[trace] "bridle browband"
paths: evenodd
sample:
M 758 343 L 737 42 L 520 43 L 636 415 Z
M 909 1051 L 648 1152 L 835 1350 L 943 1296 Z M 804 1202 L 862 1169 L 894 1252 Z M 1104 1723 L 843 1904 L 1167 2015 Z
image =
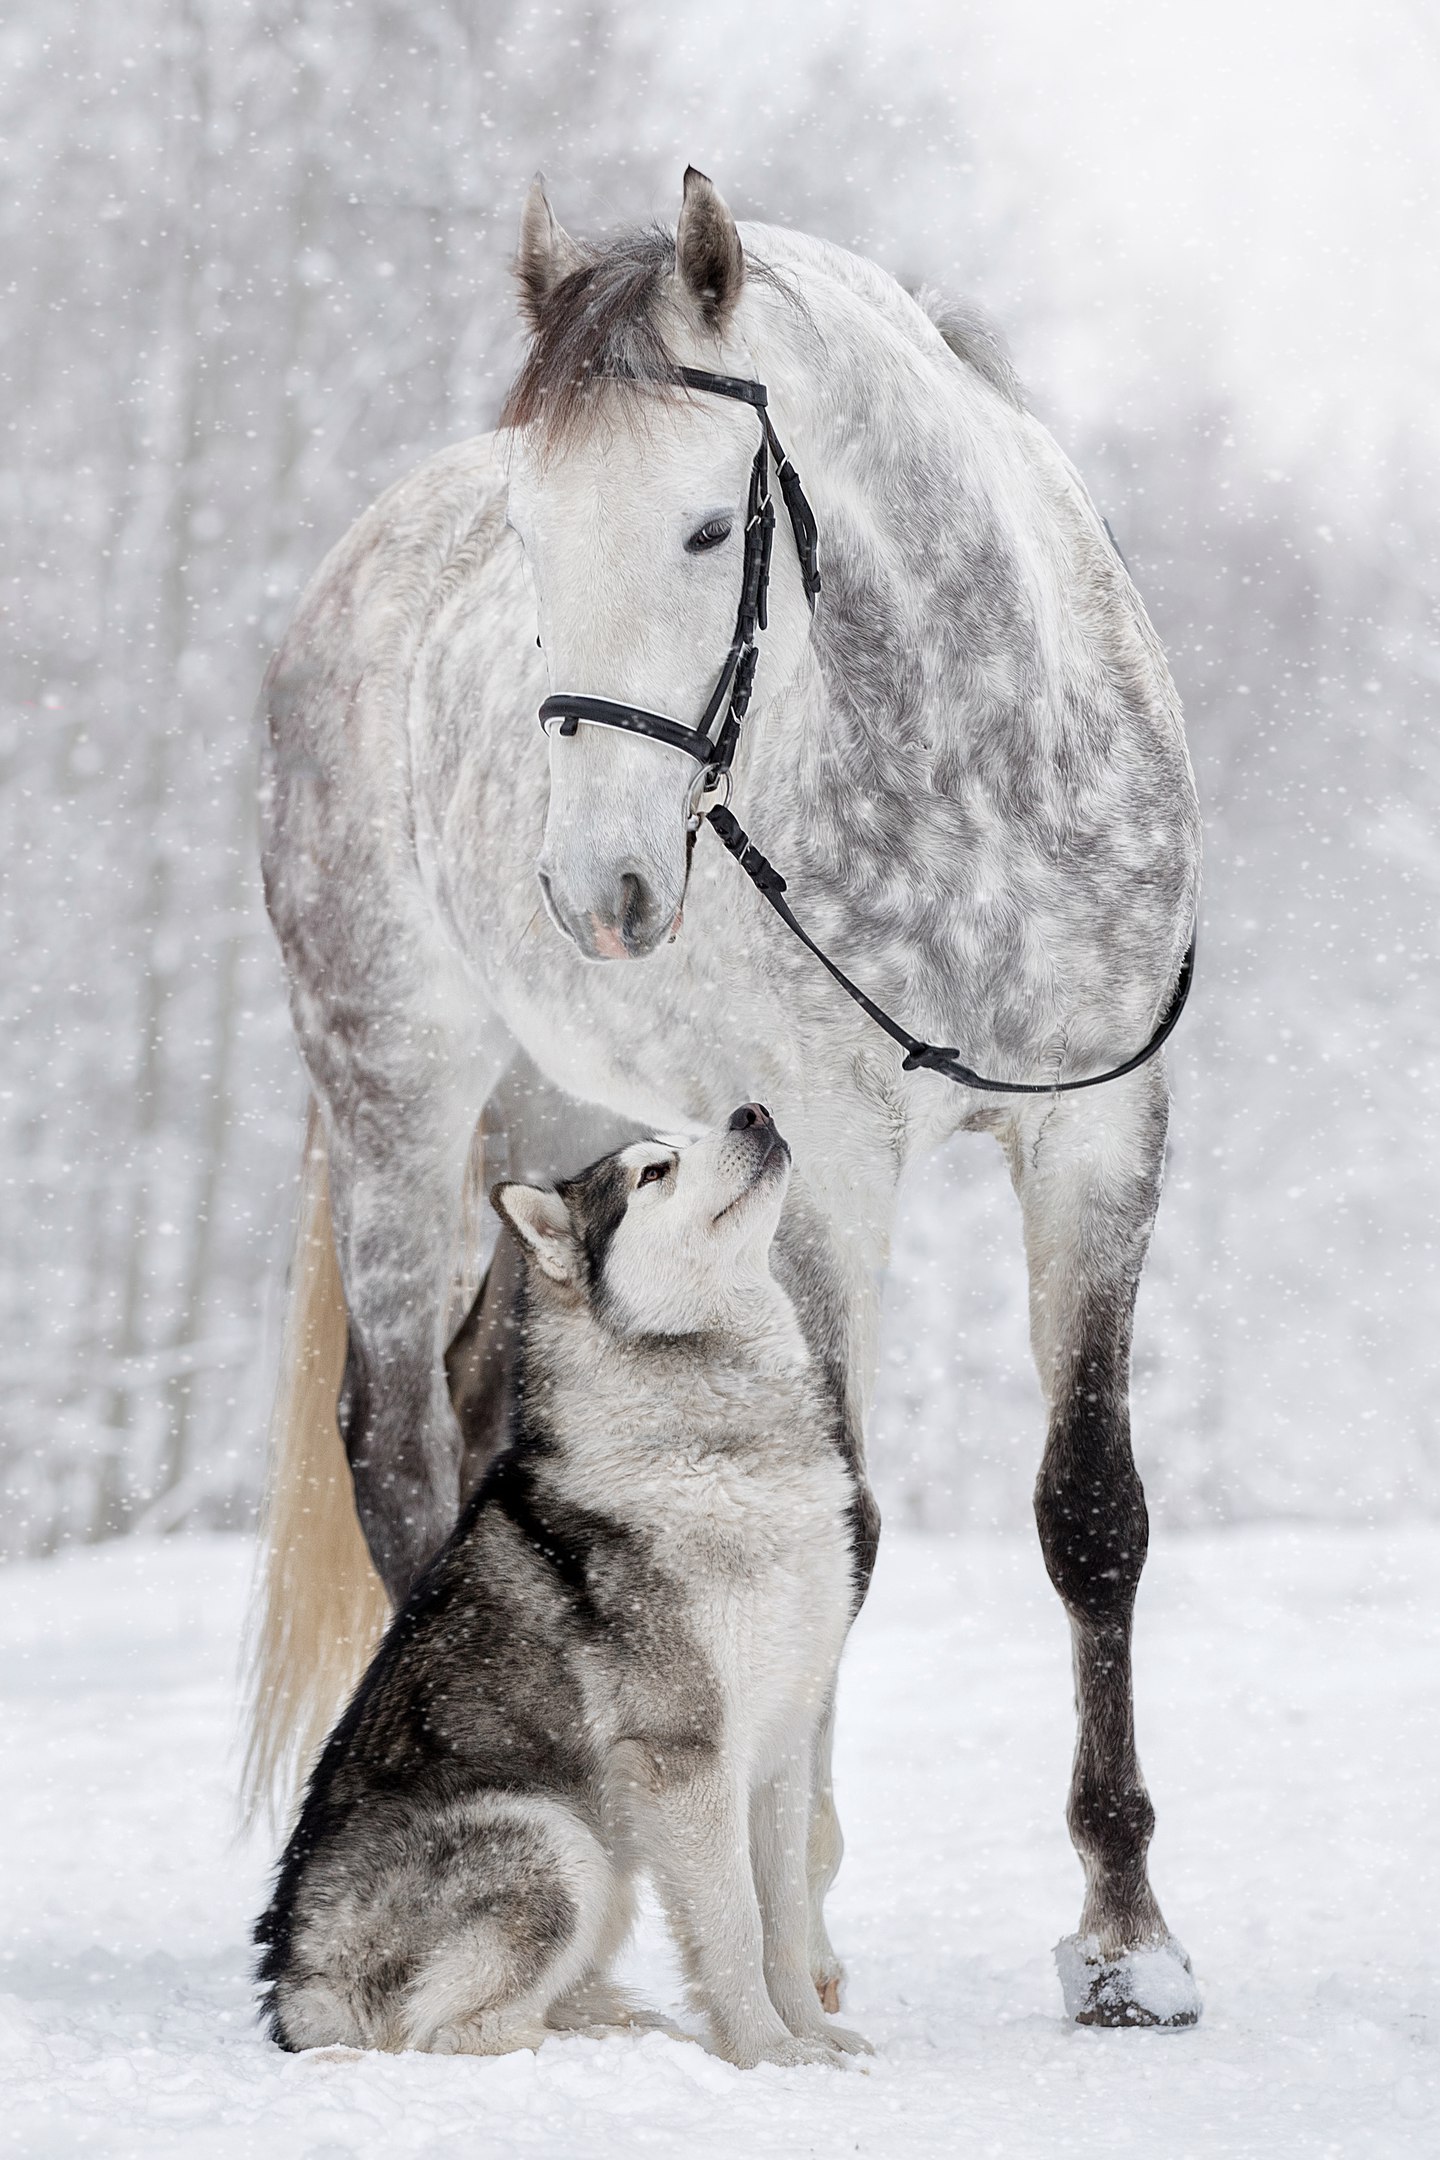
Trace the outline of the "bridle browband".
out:
M 795 469 L 778 438 L 769 414 L 764 383 L 681 365 L 672 378 L 654 378 L 749 404 L 757 413 L 762 431 L 750 474 L 741 587 L 734 636 L 698 728 L 625 702 L 583 693 L 553 692 L 539 706 L 541 728 L 572 736 L 582 722 L 646 736 L 685 753 L 700 767 L 690 824 L 691 841 L 699 823 L 707 821 L 774 912 L 867 1017 L 903 1049 L 903 1071 L 929 1070 L 968 1088 L 999 1094 L 1054 1094 L 1080 1091 L 1122 1078 L 1145 1064 L 1159 1051 L 1179 1021 L 1193 982 L 1196 936 L 1192 933 L 1164 1013 L 1145 1046 L 1124 1062 L 1090 1078 L 1020 1083 L 984 1078 L 963 1063 L 957 1050 L 917 1039 L 855 984 L 807 933 L 787 905 L 785 879 L 750 840 L 724 800 L 702 808 L 704 797 L 725 786 L 725 796 L 758 661 L 758 634 L 767 627 L 768 584 L 776 518 L 770 488 L 771 458 L 792 526 L 806 599 L 812 613 L 821 588 L 817 524 Z

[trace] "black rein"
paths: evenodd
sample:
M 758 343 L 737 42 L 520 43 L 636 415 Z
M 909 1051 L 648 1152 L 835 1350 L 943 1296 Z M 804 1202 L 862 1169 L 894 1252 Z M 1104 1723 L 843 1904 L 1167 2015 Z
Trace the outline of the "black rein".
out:
M 769 416 L 766 386 L 757 381 L 681 366 L 675 379 L 686 387 L 751 404 L 763 429 L 750 476 L 741 589 L 734 636 L 698 729 L 623 701 L 565 691 L 547 696 L 538 710 L 542 727 L 572 736 L 581 722 L 638 733 L 686 753 L 703 769 L 706 793 L 730 773 L 751 694 L 758 655 L 757 635 L 766 628 L 769 573 L 776 517 L 769 487 L 769 461 L 772 457 L 795 540 L 807 602 L 812 611 L 821 588 L 816 522 L 796 471 L 780 443 Z M 1123 1063 L 1088 1078 L 1021 1083 L 983 1077 L 962 1062 L 957 1049 L 934 1045 L 915 1037 L 864 992 L 805 931 L 786 901 L 786 880 L 751 841 L 725 802 L 700 813 L 785 925 L 827 971 L 852 1001 L 904 1051 L 903 1071 L 928 1070 L 970 1089 L 999 1094 L 1034 1095 L 1076 1092 L 1120 1079 L 1150 1061 L 1175 1029 L 1193 984 L 1196 938 L 1193 930 L 1170 997 L 1155 1030 L 1142 1048 Z M 725 719 L 712 734 L 723 706 Z

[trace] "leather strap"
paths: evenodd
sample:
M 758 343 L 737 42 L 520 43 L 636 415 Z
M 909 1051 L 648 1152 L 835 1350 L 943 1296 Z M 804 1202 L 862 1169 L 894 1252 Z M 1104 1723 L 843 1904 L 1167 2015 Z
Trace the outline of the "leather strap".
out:
M 750 404 L 763 413 L 769 404 L 767 386 L 756 380 L 725 375 L 687 366 L 679 366 L 676 371 L 676 379 L 685 386 Z
M 705 814 L 720 840 L 791 932 L 821 964 L 864 1014 L 904 1050 L 903 1071 L 928 1070 L 970 1089 L 1006 1095 L 1044 1095 L 1077 1092 L 1123 1078 L 1153 1058 L 1174 1030 L 1188 999 L 1193 979 L 1197 937 L 1193 932 L 1165 1011 L 1146 1044 L 1129 1059 L 1099 1074 L 1078 1079 L 1043 1082 L 999 1081 L 980 1075 L 962 1062 L 957 1049 L 933 1045 L 913 1036 L 843 972 L 797 921 L 785 898 L 786 880 L 754 845 L 727 806 L 718 805 Z
M 681 750 L 702 764 L 707 764 L 715 747 L 709 735 L 662 715 L 604 698 L 569 692 L 547 696 L 538 710 L 542 725 L 558 720 L 558 732 L 565 737 L 575 734 L 582 720 L 642 735 Z

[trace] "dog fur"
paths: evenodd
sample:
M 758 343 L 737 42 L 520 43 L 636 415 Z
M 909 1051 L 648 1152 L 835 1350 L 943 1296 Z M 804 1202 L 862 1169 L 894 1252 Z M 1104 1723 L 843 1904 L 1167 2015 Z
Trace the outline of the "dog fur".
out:
M 789 1175 L 789 1151 L 766 1112 L 750 1104 L 698 1142 L 637 1141 L 555 1188 L 503 1184 L 493 1196 L 523 1259 L 512 1436 L 400 1612 L 319 1761 L 257 1936 L 271 2033 L 289 2049 L 329 2045 L 485 2053 L 538 2044 L 547 2031 L 637 2022 L 608 1973 L 630 1925 L 636 1876 L 653 1875 L 714 2049 L 738 2064 L 826 2061 L 865 2044 L 824 2017 L 810 1978 L 807 1852 L 817 1761 L 841 1648 L 861 1591 L 869 1507 L 846 1446 L 834 1389 L 817 1368 L 769 1258 Z

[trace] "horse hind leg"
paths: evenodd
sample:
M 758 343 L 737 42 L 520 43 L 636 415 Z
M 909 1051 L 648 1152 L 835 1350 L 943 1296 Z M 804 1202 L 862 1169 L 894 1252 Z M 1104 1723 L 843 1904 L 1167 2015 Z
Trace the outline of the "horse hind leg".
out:
M 1080 1929 L 1056 1948 L 1067 2013 L 1079 2023 L 1183 2027 L 1196 2021 L 1200 2006 L 1188 1957 L 1167 1927 L 1149 1881 L 1146 1862 L 1155 1816 L 1139 1765 L 1134 1732 L 1131 1650 L 1133 1605 L 1148 1546 L 1148 1517 L 1130 1440 L 1129 1379 L 1133 1307 L 1159 1194 L 1167 1114 L 1163 1074 L 1153 1066 L 1094 1095 L 1046 1103 L 1017 1117 L 1006 1142 L 1024 1214 L 1035 1357 L 1049 1405 L 1049 1428 L 1035 1495 L 1036 1519 L 1048 1573 L 1066 1608 L 1072 1632 L 1077 1714 L 1077 1740 L 1067 1820 L 1086 1878 Z

